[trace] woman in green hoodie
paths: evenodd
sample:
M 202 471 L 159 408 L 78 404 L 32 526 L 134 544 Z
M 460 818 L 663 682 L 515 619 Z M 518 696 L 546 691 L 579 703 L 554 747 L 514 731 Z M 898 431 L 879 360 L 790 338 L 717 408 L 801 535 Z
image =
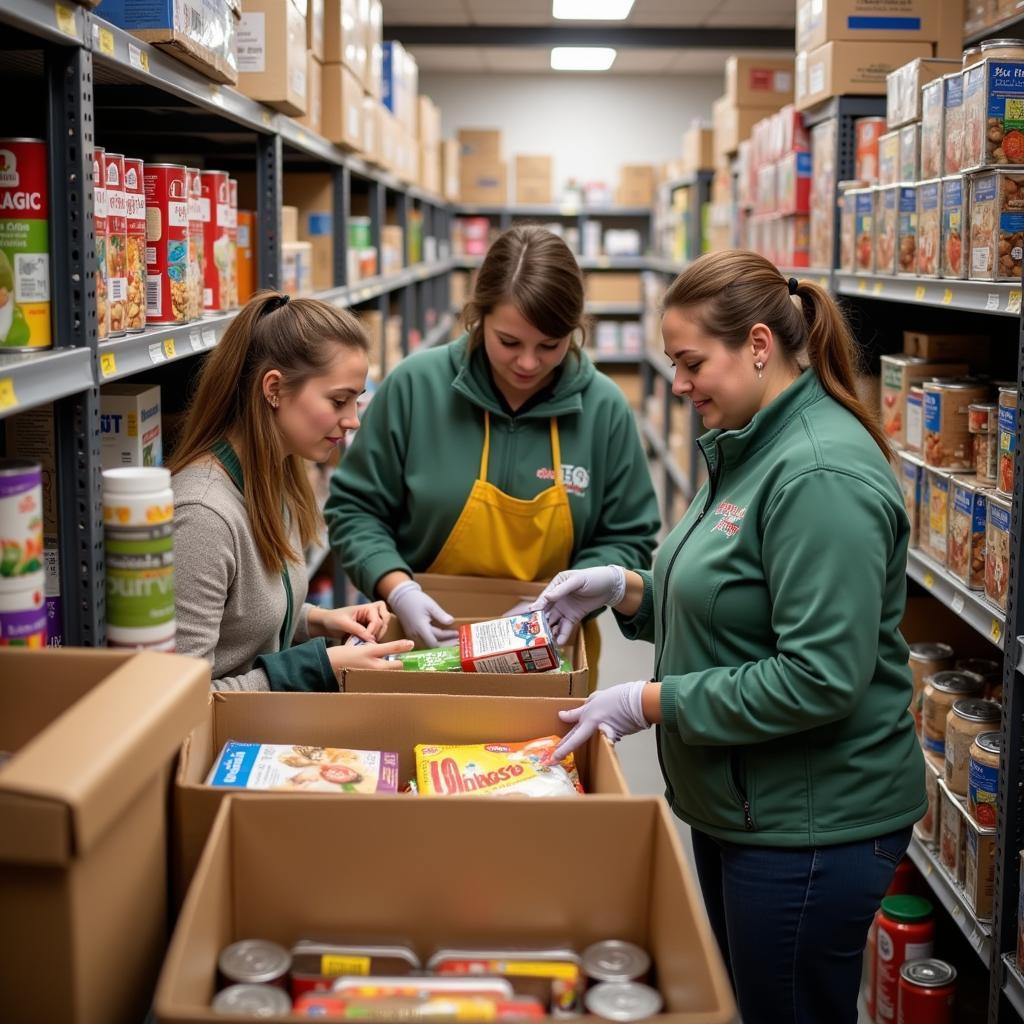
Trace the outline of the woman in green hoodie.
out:
M 616 562 L 649 567 L 660 522 L 654 492 L 631 409 L 618 386 L 597 371 L 579 345 L 585 331 L 583 279 L 574 255 L 560 238 L 540 227 L 515 227 L 496 239 L 482 265 L 464 315 L 467 333 L 447 346 L 417 354 L 397 365 L 379 388 L 335 476 L 325 512 L 332 544 L 350 578 L 365 595 L 385 599 L 402 622 L 406 635 L 427 648 L 453 641 L 452 617 L 422 590 L 412 574 L 425 572 L 546 582 L 562 570 Z M 592 634 L 587 636 L 591 660 L 596 660 Z M 558 642 L 569 639 L 567 625 Z
M 909 523 L 882 431 L 853 391 L 853 339 L 831 296 L 811 282 L 786 279 L 761 255 L 735 251 L 702 256 L 666 292 L 662 325 L 665 351 L 675 368 L 674 393 L 693 402 L 709 430 L 699 440 L 710 477 L 658 553 L 652 574 L 612 565 L 561 575 L 535 604 L 570 624 L 604 603 L 614 606 L 625 636 L 655 640 L 655 678 L 602 689 L 563 718 L 574 724 L 555 757 L 582 744 L 597 728 L 613 739 L 657 725 L 660 758 L 672 810 L 691 826 L 696 863 L 708 913 L 733 979 L 744 1023 L 856 1022 L 861 959 L 870 922 L 925 808 L 924 765 L 908 706 L 911 694 L 908 649 L 899 631 L 905 604 Z

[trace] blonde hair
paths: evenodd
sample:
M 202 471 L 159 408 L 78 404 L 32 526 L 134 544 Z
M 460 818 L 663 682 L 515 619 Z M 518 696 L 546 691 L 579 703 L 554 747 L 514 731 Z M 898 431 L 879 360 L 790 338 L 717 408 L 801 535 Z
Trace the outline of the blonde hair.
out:
M 292 547 L 282 509 L 287 507 L 303 548 L 316 540 L 321 516 L 301 457 L 284 453 L 271 407 L 262 394 L 263 377 L 271 369 L 281 371 L 281 392 L 292 394 L 329 365 L 335 343 L 364 353 L 370 349 L 367 334 L 355 315 L 314 299 L 298 298 L 291 300 L 273 291 L 260 291 L 241 309 L 203 365 L 182 433 L 169 464 L 172 474 L 209 455 L 215 443 L 232 433 L 240 438 L 239 459 L 243 474 L 245 504 L 259 554 L 268 571 L 282 570 L 287 562 L 300 562 L 303 554 Z

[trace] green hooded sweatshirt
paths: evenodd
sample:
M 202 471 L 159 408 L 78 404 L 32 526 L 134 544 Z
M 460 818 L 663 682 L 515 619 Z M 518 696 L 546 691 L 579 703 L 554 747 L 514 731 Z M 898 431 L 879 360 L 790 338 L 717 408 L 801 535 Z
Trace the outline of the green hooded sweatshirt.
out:
M 873 440 L 849 411 L 826 394 L 815 372 L 808 370 L 742 430 L 706 432 L 699 442 L 709 468 L 709 479 L 659 551 L 652 574 L 645 573 L 643 603 L 633 619 L 620 619 L 624 634 L 656 641 L 656 679 L 662 682 L 659 752 L 669 800 L 676 814 L 697 829 L 735 843 L 788 847 L 831 845 L 879 836 L 914 823 L 925 812 L 924 763 L 908 707 L 912 689 L 907 646 L 899 630 L 905 606 L 909 521 L 891 468 Z
M 458 519 L 478 474 L 484 439 L 484 409 L 491 413 L 491 443 L 488 478 L 492 484 L 516 498 L 529 500 L 553 484 L 549 418 L 557 417 L 562 458 L 561 475 L 567 489 L 574 530 L 571 566 L 577 568 L 614 563 L 649 568 L 661 519 L 632 410 L 618 386 L 596 370 L 586 354 L 567 356 L 552 393 L 514 417 L 508 415 L 495 392 L 484 353 L 478 350 L 468 360 L 466 336 L 445 346 L 420 352 L 402 361 L 385 379 L 367 408 L 360 427 L 333 478 L 325 512 L 332 549 L 339 554 L 345 571 L 362 593 L 373 596 L 377 582 L 390 571 L 423 572 L 432 564 Z

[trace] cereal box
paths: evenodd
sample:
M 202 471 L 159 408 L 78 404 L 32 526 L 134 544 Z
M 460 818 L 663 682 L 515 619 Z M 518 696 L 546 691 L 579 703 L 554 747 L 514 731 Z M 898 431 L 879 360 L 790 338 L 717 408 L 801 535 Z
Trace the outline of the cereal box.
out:
M 558 667 L 559 655 L 547 618 L 543 612 L 537 611 L 504 618 L 466 624 L 459 626 L 459 648 L 463 671 L 506 673 L 545 672 Z

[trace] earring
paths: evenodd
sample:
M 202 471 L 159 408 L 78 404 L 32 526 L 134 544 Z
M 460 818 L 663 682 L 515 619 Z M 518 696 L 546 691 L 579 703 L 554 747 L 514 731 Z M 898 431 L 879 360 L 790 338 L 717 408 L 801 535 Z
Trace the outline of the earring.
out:
M 279 402 L 278 397 L 273 397 L 270 399 L 270 403 L 273 408 L 278 408 Z
M 763 375 L 764 363 L 758 360 L 755 364 L 755 368 L 757 371 L 757 375 L 759 380 L 763 380 Z

